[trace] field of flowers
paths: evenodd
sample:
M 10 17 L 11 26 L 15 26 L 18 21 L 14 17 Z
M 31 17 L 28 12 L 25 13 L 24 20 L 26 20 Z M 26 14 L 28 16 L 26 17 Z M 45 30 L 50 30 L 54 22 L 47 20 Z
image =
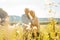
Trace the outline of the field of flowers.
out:
M 53 29 L 53 25 L 50 24 L 47 24 L 47 25 L 40 25 L 40 28 L 38 34 L 36 34 L 37 36 L 35 36 L 33 32 L 31 32 L 30 30 L 27 30 L 26 31 L 23 29 L 22 25 L 17 25 L 17 26 L 16 25 L 11 26 L 11 25 L 4 25 L 4 26 L 3 25 L 0 25 L 0 40 L 60 40 L 60 25 L 55 25 L 54 29 Z M 55 29 L 55 30 L 54 30 Z

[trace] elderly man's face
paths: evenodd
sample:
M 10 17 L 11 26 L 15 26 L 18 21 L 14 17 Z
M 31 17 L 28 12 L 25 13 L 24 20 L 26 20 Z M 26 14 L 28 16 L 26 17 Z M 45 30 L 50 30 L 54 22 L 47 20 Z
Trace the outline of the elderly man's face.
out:
M 29 9 L 26 8 L 25 10 L 25 14 L 28 14 L 29 13 Z

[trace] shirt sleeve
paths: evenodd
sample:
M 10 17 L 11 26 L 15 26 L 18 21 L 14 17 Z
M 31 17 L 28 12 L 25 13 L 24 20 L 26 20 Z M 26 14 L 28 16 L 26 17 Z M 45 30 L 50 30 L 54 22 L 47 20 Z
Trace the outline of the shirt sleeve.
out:
M 30 21 L 26 15 L 22 15 L 21 19 L 22 17 L 21 21 L 22 19 L 22 23 L 28 24 Z

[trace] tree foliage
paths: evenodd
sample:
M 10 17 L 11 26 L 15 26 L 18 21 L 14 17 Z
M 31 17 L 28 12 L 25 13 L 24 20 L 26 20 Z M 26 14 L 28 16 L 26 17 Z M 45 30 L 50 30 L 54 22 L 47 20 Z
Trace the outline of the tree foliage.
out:
M 1 23 L 5 21 L 5 19 L 8 15 L 7 12 L 5 12 L 1 7 L 0 10 L 0 18 L 1 20 L 0 21 Z
M 7 12 L 5 12 L 1 7 L 0 9 L 0 17 L 1 19 L 7 17 L 8 16 Z

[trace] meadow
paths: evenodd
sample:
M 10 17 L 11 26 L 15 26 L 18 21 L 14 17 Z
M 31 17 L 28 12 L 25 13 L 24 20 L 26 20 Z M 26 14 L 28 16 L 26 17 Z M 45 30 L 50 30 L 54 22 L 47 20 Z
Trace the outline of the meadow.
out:
M 39 35 L 33 38 L 32 36 L 32 32 L 30 31 L 24 31 L 23 27 L 21 26 L 23 25 L 17 25 L 17 27 L 15 23 L 13 26 L 9 25 L 5 24 L 7 25 L 2 26 L 1 24 L 0 27 L 0 40 L 60 40 L 60 24 L 58 25 L 57 23 L 55 26 L 55 30 L 54 32 L 53 25 L 49 24 L 42 25 L 41 23 L 39 30 Z

